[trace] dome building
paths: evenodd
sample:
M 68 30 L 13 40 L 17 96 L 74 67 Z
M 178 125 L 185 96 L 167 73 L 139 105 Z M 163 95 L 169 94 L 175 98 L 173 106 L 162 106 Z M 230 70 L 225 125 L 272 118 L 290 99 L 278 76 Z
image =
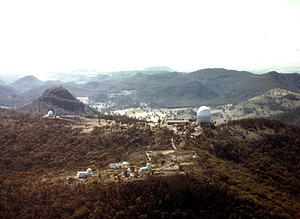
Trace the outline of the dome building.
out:
M 211 119 L 211 110 L 206 106 L 202 106 L 198 109 L 197 114 L 197 123 L 199 126 L 201 122 L 206 122 L 210 123 Z
M 49 110 L 47 114 L 48 117 L 53 117 L 54 115 L 53 111 Z

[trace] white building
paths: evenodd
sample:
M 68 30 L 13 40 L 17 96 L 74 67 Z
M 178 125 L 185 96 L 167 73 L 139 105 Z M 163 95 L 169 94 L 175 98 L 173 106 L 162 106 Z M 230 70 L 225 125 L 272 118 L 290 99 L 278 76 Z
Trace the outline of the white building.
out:
M 118 168 L 119 165 L 116 163 L 110 163 L 109 166 L 109 168 L 116 169 L 114 168 Z
M 198 109 L 197 114 L 197 123 L 199 126 L 201 122 L 206 122 L 210 123 L 211 119 L 211 110 L 206 106 L 202 106 Z
M 151 169 L 151 163 L 147 163 L 146 167 L 142 167 L 138 170 L 141 172 L 146 171 L 150 171 Z
M 93 176 L 93 174 L 92 169 L 89 168 L 85 171 L 78 171 L 76 177 L 79 178 L 85 178 Z
M 53 111 L 51 110 L 49 110 L 47 114 L 47 117 L 53 117 L 54 115 Z
M 123 167 L 127 167 L 129 164 L 128 162 L 124 161 L 121 163 L 122 168 Z

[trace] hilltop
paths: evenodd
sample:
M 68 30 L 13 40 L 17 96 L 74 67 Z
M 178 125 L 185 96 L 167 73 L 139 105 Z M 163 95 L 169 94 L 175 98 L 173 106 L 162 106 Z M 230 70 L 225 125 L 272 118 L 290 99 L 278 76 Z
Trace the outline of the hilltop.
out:
M 38 87 L 42 85 L 43 85 L 44 82 L 38 79 L 34 76 L 30 75 L 23 77 L 14 82 L 10 84 L 10 86 L 21 92 L 24 92 Z
M 51 87 L 44 91 L 43 95 L 36 100 L 32 103 L 25 106 L 18 110 L 19 111 L 24 113 L 28 113 L 32 115 L 45 115 L 50 109 L 54 111 L 57 115 L 65 114 L 76 115 L 94 115 L 98 113 L 95 110 L 86 105 L 82 103 L 73 96 L 72 96 L 68 90 L 61 86 L 56 87 Z
M 238 104 L 233 104 L 218 106 L 213 109 L 213 119 L 219 123 L 221 123 L 233 120 L 245 118 L 266 117 L 287 112 L 292 109 L 300 106 L 300 93 L 294 92 L 288 90 L 276 88 L 268 91 L 262 95 L 256 96 L 249 99 Z M 280 117 L 283 118 L 284 114 Z
M 83 132 L 85 118 L 80 117 L 54 120 L 21 116 L 13 116 L 0 118 L 0 140 L 1 144 L 0 157 L 1 166 L 0 181 L 0 195 L 7 199 L 0 199 L 0 217 L 108 217 L 135 218 L 140 216 L 174 218 L 227 218 L 231 217 L 254 218 L 271 217 L 288 218 L 298 218 L 300 210 L 299 199 L 300 189 L 299 166 L 300 159 L 299 142 L 299 128 L 276 121 L 265 119 L 245 119 L 217 126 L 204 126 L 200 136 L 194 137 L 176 135 L 165 127 L 148 127 L 146 123 L 125 117 L 115 117 L 111 116 L 95 118 L 99 123 L 91 132 Z M 151 152 L 154 173 L 162 168 L 177 167 L 174 176 L 147 174 L 143 177 L 130 179 L 117 178 L 116 171 L 108 170 L 108 163 L 125 160 L 130 161 L 131 166 L 141 166 L 147 162 L 146 151 Z M 90 166 L 96 174 L 93 178 L 83 180 L 73 179 L 76 171 Z M 181 163 L 180 159 L 188 159 L 182 167 L 178 167 Z M 178 149 L 172 149 L 172 141 Z M 187 127 L 188 134 L 192 127 Z

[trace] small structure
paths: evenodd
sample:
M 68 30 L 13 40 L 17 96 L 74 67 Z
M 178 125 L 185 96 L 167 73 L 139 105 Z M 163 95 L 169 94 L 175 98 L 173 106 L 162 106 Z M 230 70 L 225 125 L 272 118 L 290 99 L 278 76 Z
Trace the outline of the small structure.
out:
M 122 168 L 123 167 L 127 167 L 129 164 L 128 162 L 124 161 L 121 163 Z
M 185 125 L 189 124 L 189 121 L 187 120 L 168 120 L 165 122 L 169 125 Z
M 85 178 L 93 176 L 93 174 L 92 169 L 89 168 L 85 171 L 78 171 L 76 177 L 79 178 Z
M 110 163 L 109 166 L 109 168 L 116 169 L 114 168 L 118 168 L 119 165 L 116 163 Z
M 202 106 L 198 109 L 197 114 L 197 123 L 199 126 L 201 122 L 206 122 L 210 123 L 211 121 L 211 110 L 206 106 Z
M 185 135 L 186 133 L 186 131 L 177 131 L 177 134 L 181 135 Z
M 134 175 L 129 167 L 126 171 L 122 171 L 121 174 L 121 176 L 126 177 L 130 177 L 134 176 Z
M 146 171 L 150 171 L 151 169 L 151 163 L 147 163 L 146 167 L 142 167 L 138 170 L 141 172 Z
M 197 131 L 193 133 L 192 132 L 191 136 L 196 137 L 200 136 L 202 133 L 203 132 L 199 132 Z
M 49 110 L 47 114 L 47 117 L 52 117 L 50 118 L 54 117 L 54 114 L 52 110 Z

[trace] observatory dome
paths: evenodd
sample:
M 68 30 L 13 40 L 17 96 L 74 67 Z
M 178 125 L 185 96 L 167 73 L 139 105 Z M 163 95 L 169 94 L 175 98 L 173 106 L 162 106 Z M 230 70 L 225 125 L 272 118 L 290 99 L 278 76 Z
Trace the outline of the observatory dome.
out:
M 49 110 L 47 116 L 49 117 L 53 117 L 54 115 L 53 111 L 50 110 L 50 112 Z
M 202 106 L 198 109 L 197 114 L 197 124 L 200 124 L 202 122 L 210 122 L 211 120 L 211 110 L 206 106 Z

